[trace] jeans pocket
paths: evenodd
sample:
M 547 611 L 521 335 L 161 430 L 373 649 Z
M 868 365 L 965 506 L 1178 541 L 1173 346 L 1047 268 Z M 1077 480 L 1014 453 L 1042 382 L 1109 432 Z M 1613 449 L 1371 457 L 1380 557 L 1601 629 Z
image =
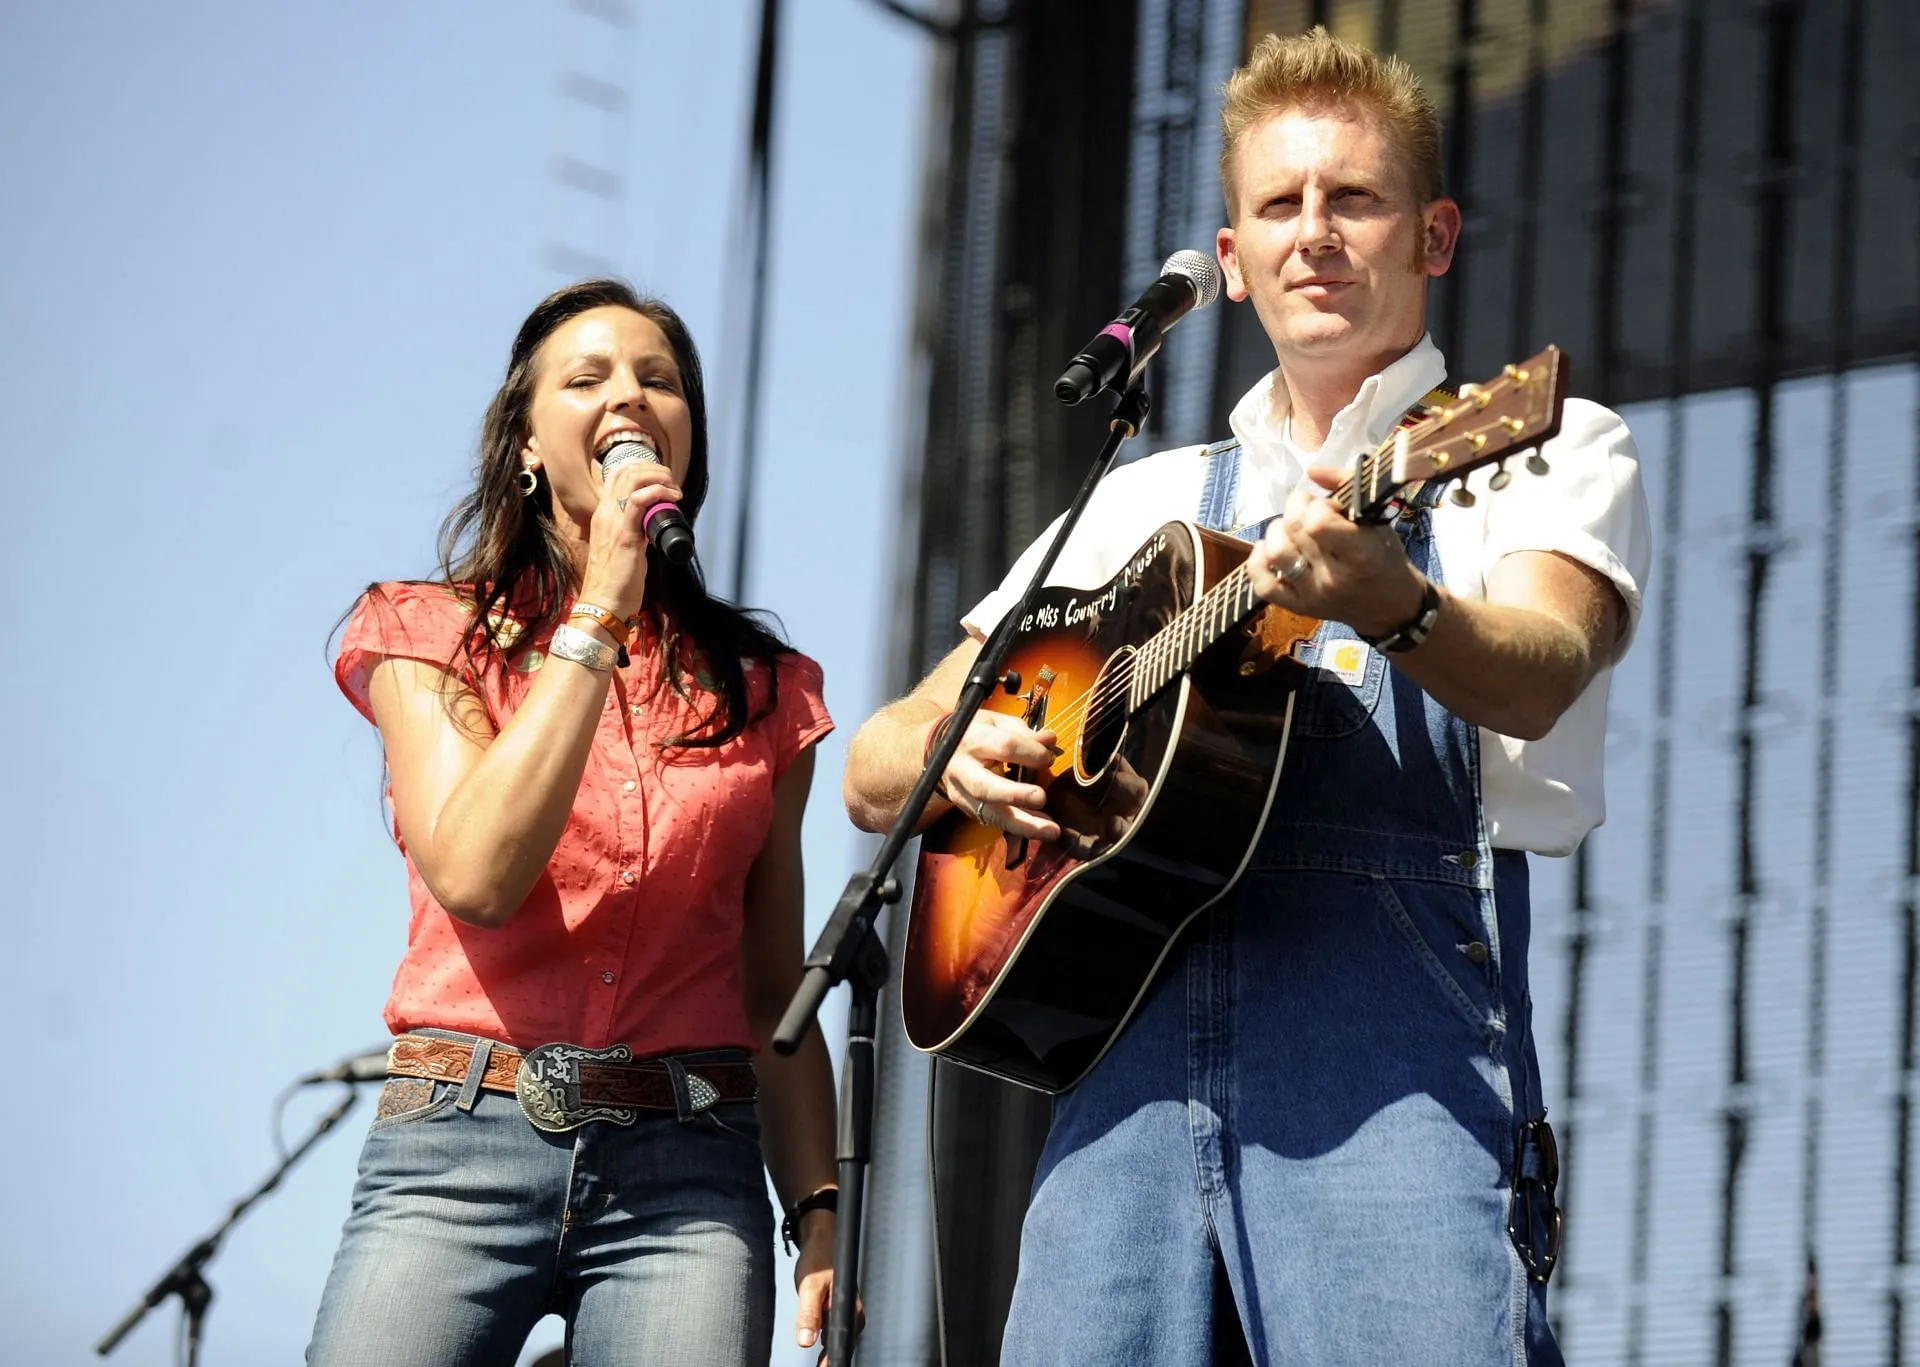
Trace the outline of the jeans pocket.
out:
M 1445 884 L 1422 885 L 1419 905 L 1410 907 L 1394 884 L 1386 878 L 1377 876 L 1369 879 L 1389 921 L 1440 993 L 1465 1022 L 1483 1031 L 1492 1019 L 1491 989 L 1467 956 L 1463 946 L 1479 943 L 1477 935 L 1468 933 L 1460 918 L 1448 913 L 1443 904 L 1450 898 L 1472 897 L 1472 892 Z
M 457 1098 L 460 1089 L 457 1084 L 417 1078 L 395 1077 L 390 1079 L 383 1086 L 375 1119 L 368 1133 L 426 1120 L 448 1109 Z

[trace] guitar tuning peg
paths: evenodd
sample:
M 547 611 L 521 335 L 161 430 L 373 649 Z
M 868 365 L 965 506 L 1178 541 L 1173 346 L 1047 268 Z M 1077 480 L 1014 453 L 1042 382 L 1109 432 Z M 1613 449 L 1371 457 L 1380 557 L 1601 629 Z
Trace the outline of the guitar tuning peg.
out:
M 1544 476 L 1550 472 L 1550 466 L 1537 450 L 1530 453 L 1526 459 L 1526 467 L 1529 473 L 1536 476 Z
M 1497 492 L 1507 487 L 1511 480 L 1511 476 L 1506 467 L 1506 463 L 1504 459 L 1496 463 L 1494 471 L 1489 480 L 1489 488 Z
M 1465 508 L 1474 506 L 1477 500 L 1473 494 L 1463 485 L 1456 485 L 1448 495 L 1449 501 L 1457 506 Z

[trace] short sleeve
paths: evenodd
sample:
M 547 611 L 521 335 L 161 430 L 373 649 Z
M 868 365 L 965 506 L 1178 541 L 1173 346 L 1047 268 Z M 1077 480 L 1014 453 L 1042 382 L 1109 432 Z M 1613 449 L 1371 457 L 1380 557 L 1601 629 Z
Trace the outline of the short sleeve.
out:
M 334 667 L 336 682 L 354 707 L 370 722 L 374 720 L 369 694 L 371 673 L 381 659 L 391 657 L 414 659 L 444 667 L 453 660 L 463 640 L 472 609 L 470 604 L 445 586 L 410 583 L 383 583 L 368 589 L 355 606 L 344 629 Z
M 1493 501 L 1486 521 L 1485 566 L 1489 569 L 1502 556 L 1521 551 L 1544 551 L 1562 554 L 1606 576 L 1619 591 L 1627 609 L 1623 648 L 1638 620 L 1651 558 L 1651 519 L 1642 483 L 1636 446 L 1624 421 L 1610 409 L 1572 398 L 1565 403 L 1561 432 L 1541 450 L 1549 465 L 1545 473 L 1516 479 Z
M 768 727 L 774 756 L 773 771 L 776 778 L 784 773 L 801 751 L 828 733 L 834 727 L 824 700 L 823 670 L 817 662 L 803 654 L 789 653 L 779 657 L 776 666 L 778 694 L 774 712 L 760 724 Z

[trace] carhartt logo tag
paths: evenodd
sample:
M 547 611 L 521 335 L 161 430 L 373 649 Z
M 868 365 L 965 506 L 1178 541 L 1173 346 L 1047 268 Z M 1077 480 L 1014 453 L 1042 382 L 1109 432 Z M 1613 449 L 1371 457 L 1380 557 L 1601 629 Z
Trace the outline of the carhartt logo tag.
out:
M 1350 639 L 1342 639 L 1330 643 L 1324 650 L 1320 664 L 1322 669 L 1351 686 L 1361 685 L 1365 681 L 1371 648 L 1363 642 Z

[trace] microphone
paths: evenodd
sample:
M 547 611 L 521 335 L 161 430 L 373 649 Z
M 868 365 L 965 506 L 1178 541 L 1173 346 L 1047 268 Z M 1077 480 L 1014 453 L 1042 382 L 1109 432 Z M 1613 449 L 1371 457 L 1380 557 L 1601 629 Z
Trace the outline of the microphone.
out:
M 649 541 L 669 563 L 680 565 L 692 560 L 694 553 L 694 538 L 689 522 L 677 504 L 663 501 L 653 506 L 647 513 L 644 526 Z M 637 436 L 616 441 L 601 458 L 603 480 L 621 466 L 636 461 L 659 463 L 658 455 L 647 441 Z
M 1218 297 L 1220 277 L 1213 257 L 1191 249 L 1176 252 L 1164 262 L 1160 278 L 1147 288 L 1136 303 L 1101 331 L 1070 363 L 1055 385 L 1055 396 L 1070 407 L 1107 388 L 1122 389 L 1157 352 L 1166 331 L 1190 311 L 1210 305 Z
M 295 1081 L 295 1087 L 337 1082 L 356 1083 L 385 1080 L 388 1076 L 388 1048 L 383 1047 L 362 1054 L 351 1056 L 329 1068 L 303 1075 Z

